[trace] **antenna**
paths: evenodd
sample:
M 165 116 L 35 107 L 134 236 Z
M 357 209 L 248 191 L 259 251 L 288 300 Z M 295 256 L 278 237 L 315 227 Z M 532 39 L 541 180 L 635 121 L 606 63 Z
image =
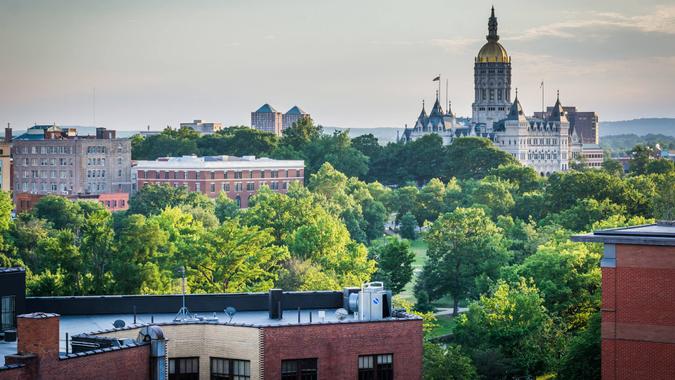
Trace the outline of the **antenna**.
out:
M 237 311 L 234 307 L 228 306 L 224 311 L 224 313 L 229 317 L 228 324 L 232 320 Z
M 191 320 L 195 317 L 191 314 L 186 306 L 185 299 L 186 294 L 186 289 L 185 284 L 186 286 L 185 268 L 183 265 L 180 269 L 182 280 L 182 306 L 179 310 L 174 319 L 174 322 L 178 321 Z
M 445 104 L 448 104 L 448 89 L 449 81 L 446 77 L 446 89 L 445 100 Z
M 96 89 L 94 86 L 93 91 L 92 105 L 93 117 L 93 126 L 96 127 Z

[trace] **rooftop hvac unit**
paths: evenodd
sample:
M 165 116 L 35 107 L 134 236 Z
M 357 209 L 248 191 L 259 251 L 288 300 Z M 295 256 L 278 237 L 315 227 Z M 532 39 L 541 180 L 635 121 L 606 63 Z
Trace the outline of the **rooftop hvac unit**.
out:
M 385 290 L 383 282 L 371 282 L 363 284 L 361 291 L 357 294 L 353 293 L 349 295 L 349 310 L 353 312 L 358 312 L 358 319 L 363 320 L 378 320 L 391 317 L 391 307 L 392 295 L 391 291 Z

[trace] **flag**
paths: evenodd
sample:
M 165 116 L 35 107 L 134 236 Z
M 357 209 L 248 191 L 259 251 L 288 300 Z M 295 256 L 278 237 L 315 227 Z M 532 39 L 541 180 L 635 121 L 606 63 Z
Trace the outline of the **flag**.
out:
M 436 77 L 431 81 L 440 81 L 440 75 Z
M 540 88 L 543 88 L 544 84 L 543 80 L 540 85 Z

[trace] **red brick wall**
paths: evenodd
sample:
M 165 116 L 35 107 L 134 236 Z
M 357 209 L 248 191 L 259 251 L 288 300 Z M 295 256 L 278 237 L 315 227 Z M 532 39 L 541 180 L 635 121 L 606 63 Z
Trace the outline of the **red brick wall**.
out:
M 616 268 L 603 268 L 602 343 L 602 369 L 603 379 L 675 379 L 675 247 L 638 245 L 616 245 Z
M 280 379 L 281 361 L 287 359 L 318 358 L 319 379 L 356 379 L 358 374 L 358 355 L 393 354 L 394 378 L 398 380 L 417 380 L 422 378 L 422 320 L 408 320 L 404 321 L 362 323 L 347 323 L 327 325 L 306 325 L 263 328 L 264 372 L 266 379 Z
M 27 380 L 31 379 L 30 375 L 25 367 L 20 368 L 4 369 L 0 369 L 0 380 Z
M 59 315 L 50 314 L 40 317 L 40 313 L 34 313 L 17 317 L 17 329 L 18 339 L 17 348 L 19 355 L 6 356 L 6 364 L 26 364 L 24 368 L 17 370 L 6 370 L 0 371 L 0 380 L 17 379 L 24 379 L 28 380 L 37 379 L 45 380 L 58 379 L 104 379 L 147 380 L 150 375 L 150 345 L 138 346 L 63 359 L 59 358 Z

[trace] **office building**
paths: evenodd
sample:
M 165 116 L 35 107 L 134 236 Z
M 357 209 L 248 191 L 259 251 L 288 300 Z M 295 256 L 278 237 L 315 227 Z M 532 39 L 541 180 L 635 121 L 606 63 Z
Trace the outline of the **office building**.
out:
M 303 110 L 297 106 L 294 106 L 286 112 L 282 117 L 282 130 L 289 128 L 299 121 L 310 118 L 310 115 Z
M 257 110 L 251 113 L 251 127 L 261 131 L 272 133 L 278 136 L 281 136 L 283 127 L 283 116 L 281 112 L 279 112 L 270 105 L 266 103 Z
M 182 157 L 166 157 L 151 161 L 137 161 L 133 169 L 133 175 L 136 185 L 136 191 L 148 184 L 164 184 L 176 187 L 185 186 L 190 191 L 200 192 L 212 198 L 217 197 L 220 192 L 224 192 L 240 206 L 244 208 L 248 207 L 249 199 L 264 185 L 275 191 L 285 193 L 292 182 L 304 183 L 304 160 L 275 160 L 267 158 L 257 158 L 253 156 L 236 157 L 232 156 L 208 156 L 204 157 L 188 156 Z
M 30 128 L 23 134 L 14 139 L 12 148 L 14 171 L 14 194 L 28 193 L 36 195 L 54 194 L 68 196 L 79 196 L 98 195 L 108 193 L 128 193 L 131 189 L 131 143 L 129 139 L 115 137 L 115 131 L 97 127 L 95 136 L 85 135 L 78 135 L 77 130 L 73 128 L 62 128 L 55 125 L 39 125 Z

